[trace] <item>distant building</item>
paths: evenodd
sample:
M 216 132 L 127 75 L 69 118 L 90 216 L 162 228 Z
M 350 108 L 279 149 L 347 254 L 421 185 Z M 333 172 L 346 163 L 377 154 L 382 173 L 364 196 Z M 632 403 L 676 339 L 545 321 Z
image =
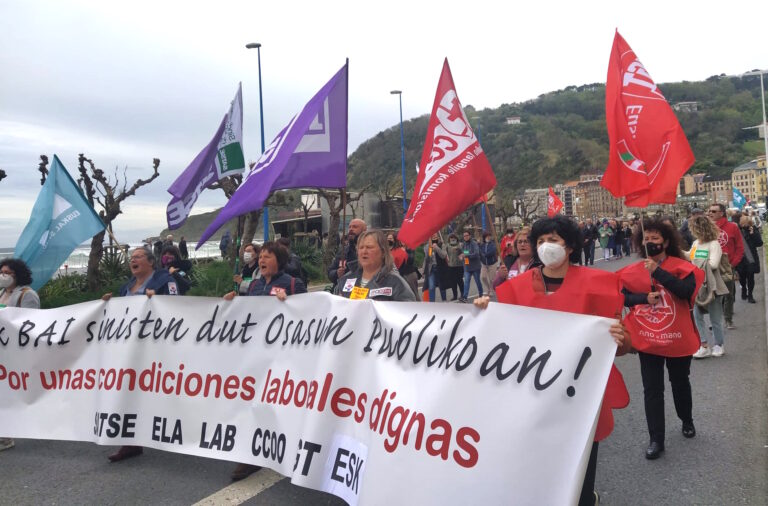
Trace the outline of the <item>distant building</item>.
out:
M 763 157 L 762 164 L 756 159 L 736 167 L 733 171 L 731 177 L 732 188 L 737 188 L 749 200 L 757 202 L 765 202 L 768 194 L 768 182 L 766 179 L 766 171 Z M 764 166 L 761 169 L 760 165 Z
M 704 179 L 706 175 L 705 173 L 701 173 L 693 174 L 687 173 L 681 178 L 677 195 L 686 195 L 704 192 Z
M 577 185 L 571 189 L 574 204 L 573 215 L 581 219 L 591 218 L 616 217 L 624 215 L 623 199 L 618 199 L 614 197 L 604 188 L 600 184 L 603 175 L 582 175 Z
M 514 125 L 521 124 L 521 117 L 519 116 L 509 116 L 511 117 L 506 117 L 506 124 L 509 125 Z
M 711 203 L 715 202 L 719 203 L 726 204 L 732 200 L 732 186 L 731 177 L 725 176 L 721 176 L 715 177 L 711 176 L 707 176 L 704 181 L 703 185 L 709 201 Z
M 689 101 L 687 102 L 680 102 L 676 103 L 672 106 L 675 111 L 682 112 L 694 112 L 692 113 L 698 112 L 698 102 L 694 101 Z

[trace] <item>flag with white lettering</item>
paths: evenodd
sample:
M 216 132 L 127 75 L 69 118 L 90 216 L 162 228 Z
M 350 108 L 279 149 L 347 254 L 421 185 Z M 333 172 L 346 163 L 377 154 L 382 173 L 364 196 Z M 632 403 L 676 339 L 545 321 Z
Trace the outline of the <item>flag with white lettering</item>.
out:
M 559 198 L 553 191 L 552 187 L 549 187 L 548 204 L 548 210 L 547 208 L 548 217 L 553 217 L 560 212 L 560 211 L 564 206 L 563 202 Z
M 34 205 L 29 221 L 16 244 L 14 256 L 24 261 L 32 272 L 31 288 L 37 290 L 47 283 L 76 247 L 103 230 L 105 226 L 58 158 L 55 154 L 51 168 Z
M 221 178 L 243 173 L 245 166 L 245 162 L 242 145 L 242 101 L 241 84 L 238 89 L 228 112 L 223 119 L 216 133 L 212 139 L 167 190 L 173 196 L 167 207 L 167 221 L 170 230 L 177 229 L 183 225 L 196 201 L 202 191 Z
M 438 86 L 423 151 L 420 167 L 409 208 L 397 237 L 411 249 L 417 246 L 462 212 L 475 203 L 496 185 L 496 178 L 481 146 L 471 127 L 459 101 L 446 57 Z
M 675 203 L 679 180 L 694 162 L 694 156 L 684 133 L 672 109 L 634 52 L 616 30 L 610 58 L 606 87 L 606 119 L 610 145 L 609 160 L 601 185 L 618 198 L 624 196 L 626 205 L 632 207 L 646 207 L 651 203 Z
M 272 191 L 295 188 L 335 188 L 346 187 L 348 76 L 348 64 L 345 64 L 318 92 L 275 138 L 244 179 L 241 185 L 215 219 L 204 232 L 198 244 L 198 248 L 225 223 L 233 218 L 255 210 L 261 209 Z

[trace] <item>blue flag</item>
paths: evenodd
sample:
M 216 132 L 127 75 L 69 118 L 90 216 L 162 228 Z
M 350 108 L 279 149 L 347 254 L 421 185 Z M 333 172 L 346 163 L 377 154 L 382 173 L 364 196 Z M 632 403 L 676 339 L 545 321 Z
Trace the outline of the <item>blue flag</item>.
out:
M 732 195 L 733 205 L 741 210 L 745 206 L 747 202 L 746 198 L 740 190 L 734 187 L 732 190 Z
M 55 154 L 53 164 L 33 208 L 30 219 L 16 244 L 14 256 L 24 261 L 32 272 L 33 281 L 31 287 L 35 290 L 41 288 L 64 262 L 76 247 L 104 229 L 104 225 Z

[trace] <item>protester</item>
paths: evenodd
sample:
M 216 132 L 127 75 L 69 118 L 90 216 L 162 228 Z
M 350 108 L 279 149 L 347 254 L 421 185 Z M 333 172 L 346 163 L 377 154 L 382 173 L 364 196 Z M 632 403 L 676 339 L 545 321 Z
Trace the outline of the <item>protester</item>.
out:
M 506 229 L 506 233 L 502 238 L 500 244 L 500 256 L 502 260 L 506 257 L 512 255 L 514 250 L 514 245 L 515 235 L 514 228 L 511 226 Z
M 334 290 L 334 294 L 350 299 L 364 299 L 398 301 L 416 301 L 416 296 L 403 278 L 398 273 L 388 247 L 384 233 L 377 230 L 362 232 L 357 241 L 357 266 L 355 270 L 341 277 Z
M 233 280 L 238 286 L 238 293 L 244 295 L 248 293 L 248 289 L 253 279 L 260 277 L 258 260 L 261 247 L 250 242 L 242 247 L 242 268 L 240 274 L 233 275 Z
M 481 278 L 484 293 L 491 294 L 493 287 L 493 281 L 495 278 L 498 267 L 498 255 L 495 240 L 490 232 L 483 232 L 483 242 L 480 246 Z
M 695 239 L 690 231 L 689 226 L 689 222 L 691 217 L 704 215 L 704 211 L 699 208 L 695 207 L 690 210 L 689 219 L 685 220 L 681 226 L 679 232 L 683 240 L 681 247 L 687 250 L 690 249 Z
M 433 234 L 430 240 L 424 246 L 424 251 L 425 255 L 423 267 L 423 274 L 425 281 L 424 288 L 429 294 L 429 302 L 435 302 L 436 296 L 436 289 L 440 289 L 441 298 L 444 302 L 447 299 L 446 294 L 446 286 L 440 282 L 445 279 L 445 271 L 447 271 L 447 253 L 443 246 L 442 242 L 437 234 Z
M 415 261 L 413 251 L 410 251 L 402 244 L 394 233 L 387 234 L 387 241 L 395 266 L 400 274 L 406 281 L 413 291 L 415 296 L 418 296 L 418 271 L 414 264 Z
M 289 259 L 285 267 L 285 272 L 294 277 L 301 279 L 306 286 L 308 286 L 309 280 L 307 271 L 303 268 L 301 258 L 291 250 L 291 240 L 289 237 L 283 236 L 276 241 L 284 247 L 285 247 L 289 255 Z
M 621 314 L 623 297 L 620 292 L 618 276 L 613 273 L 571 265 L 577 261 L 580 254 L 581 238 L 576 224 L 564 216 L 560 215 L 552 218 L 542 219 L 534 223 L 529 236 L 530 243 L 536 245 L 535 256 L 544 266 L 530 269 L 523 274 L 505 281 L 496 289 L 499 302 L 519 305 L 613 318 L 617 318 Z M 620 372 L 614 366 L 611 371 L 599 414 L 595 436 L 585 475 L 579 502 L 580 506 L 598 504 L 598 494 L 594 489 L 599 441 L 608 436 L 613 428 L 612 409 L 627 407 L 629 397 Z M 621 323 L 617 320 L 610 328 L 610 334 L 618 346 L 617 355 L 624 355 L 631 348 L 629 336 Z M 489 305 L 490 297 L 483 297 L 475 300 L 474 306 L 483 309 Z
M 483 289 L 480 277 L 481 266 L 480 255 L 480 250 L 478 245 L 471 236 L 468 231 L 463 231 L 462 253 L 459 258 L 464 264 L 464 288 L 460 302 L 468 302 L 468 297 L 471 279 L 474 278 L 478 289 L 478 297 L 483 297 Z
M 624 242 L 625 237 L 625 233 L 621 223 L 611 222 L 614 229 L 613 242 L 614 240 L 613 249 L 613 256 L 618 259 L 622 258 L 622 250 Z
M 289 260 L 288 250 L 281 244 L 272 240 L 263 244 L 259 252 L 258 269 L 260 277 L 252 281 L 246 295 L 251 296 L 275 296 L 278 300 L 285 301 L 288 295 L 307 293 L 307 289 L 302 280 L 286 273 L 285 268 Z M 261 466 L 245 463 L 239 463 L 231 474 L 231 480 L 236 481 L 241 480 L 261 469 Z M 224 295 L 224 300 L 233 300 L 236 294 L 234 290 Z M 248 245 L 244 251 L 244 255 L 249 252 L 254 253 L 253 245 Z M 255 268 L 250 267 L 252 274 Z
M 354 219 L 350 221 L 347 236 L 348 240 L 344 247 L 339 251 L 327 273 L 329 279 L 333 284 L 334 290 L 337 285 L 339 279 L 347 273 L 357 269 L 357 244 L 358 238 L 367 228 L 366 223 L 360 219 Z
M 722 251 L 718 238 L 721 232 L 711 220 L 702 216 L 695 216 L 690 219 L 689 228 L 695 238 L 688 256 L 696 266 L 705 270 L 707 274 L 707 281 L 706 286 L 709 293 L 704 301 L 701 293 L 694 308 L 694 318 L 701 340 L 700 349 L 692 356 L 697 359 L 706 358 L 710 356 L 721 357 L 724 353 L 724 308 L 723 299 L 728 296 L 729 290 L 720 273 Z M 708 344 L 709 329 L 704 321 L 702 306 L 709 315 L 715 345 L 711 350 Z M 707 266 L 712 272 L 707 272 Z
M 446 291 L 449 287 L 452 291 L 452 301 L 456 301 L 463 294 L 464 288 L 463 276 L 464 268 L 463 263 L 460 257 L 462 253 L 462 249 L 457 234 L 451 233 L 448 237 L 448 243 L 446 247 L 447 259 L 447 274 L 445 287 Z
M 632 239 L 633 235 L 632 234 L 632 230 L 628 222 L 623 222 L 622 226 L 623 230 L 624 238 L 623 244 L 624 256 L 630 256 L 632 248 L 631 247 Z
M 505 262 L 500 265 L 493 283 L 494 289 L 507 280 L 522 274 L 535 265 L 535 260 L 532 248 L 529 241 L 530 227 L 524 227 L 519 230 L 515 239 L 514 248 L 514 256 L 508 267 Z
M 31 271 L 23 260 L 14 258 L 6 258 L 0 261 L 0 309 L 7 307 L 14 307 L 40 309 L 40 300 L 38 295 L 30 286 L 33 280 Z M 0 437 L 0 451 L 14 447 L 15 443 L 13 439 Z
M 676 227 L 663 220 L 651 219 L 644 222 L 644 231 L 633 237 L 643 260 L 619 271 L 625 297 L 624 305 L 632 309 L 625 321 L 635 347 L 638 351 L 644 392 L 644 405 L 650 441 L 645 453 L 646 460 L 657 459 L 665 449 L 664 382 L 664 367 L 666 362 L 677 416 L 682 421 L 682 435 L 687 438 L 693 438 L 696 432 L 693 421 L 691 384 L 689 378 L 692 355 L 698 348 L 699 336 L 690 313 L 690 308 L 704 274 L 686 259 L 680 248 L 680 239 Z M 661 345 L 655 337 L 662 330 L 668 334 L 681 336 L 667 345 Z M 652 325 L 659 321 L 665 323 L 663 329 Z M 700 273 L 698 281 L 696 272 Z
M 604 260 L 609 260 L 611 257 L 611 240 L 613 235 L 613 231 L 610 227 L 607 220 L 604 220 L 601 226 L 598 230 L 598 237 L 600 246 L 603 252 Z
M 156 260 L 152 252 L 147 248 L 140 247 L 133 250 L 130 255 L 129 266 L 132 276 L 129 281 L 120 288 L 118 296 L 136 296 L 145 295 L 149 297 L 156 295 L 179 295 L 179 289 L 176 281 L 166 269 L 155 269 Z M 141 455 L 143 451 L 143 447 L 125 445 L 107 458 L 112 462 L 117 462 Z M 102 300 L 107 301 L 112 297 L 112 292 L 102 295 Z
M 718 240 L 723 253 L 727 255 L 731 267 L 735 269 L 741 261 L 744 254 L 744 248 L 740 230 L 736 223 L 729 222 L 726 216 L 726 209 L 723 204 L 715 203 L 710 206 L 708 212 L 708 216 L 717 226 L 720 232 Z M 724 299 L 724 313 L 726 329 L 734 329 L 733 318 L 733 308 L 735 300 L 735 280 L 725 280 L 729 293 Z
M 165 269 L 172 275 L 177 284 L 179 294 L 185 295 L 191 286 L 192 282 L 190 278 L 192 270 L 192 265 L 190 261 L 182 259 L 180 251 L 176 246 L 170 245 L 163 248 L 161 256 L 161 266 Z
M 179 250 L 181 254 L 181 258 L 185 260 L 189 259 L 189 252 L 188 254 L 187 244 L 184 236 L 181 236 L 179 244 Z
M 231 241 L 230 235 L 230 231 L 227 229 L 221 238 L 219 246 L 222 258 L 226 258 L 228 249 Z
M 741 286 L 741 299 L 746 300 L 750 303 L 756 303 L 753 293 L 755 282 L 755 274 L 760 273 L 760 259 L 757 248 L 763 246 L 763 242 L 761 236 L 760 231 L 754 226 L 752 218 L 746 215 L 742 215 L 739 223 L 745 246 L 742 261 L 738 264 L 737 269 Z
M 172 234 L 168 234 L 163 242 L 163 246 L 164 248 L 168 246 L 174 246 L 173 240 L 173 236 Z
M 592 220 L 593 219 L 587 219 L 583 230 L 582 245 L 584 256 L 584 265 L 594 265 L 595 247 L 595 241 L 598 237 L 598 231 Z

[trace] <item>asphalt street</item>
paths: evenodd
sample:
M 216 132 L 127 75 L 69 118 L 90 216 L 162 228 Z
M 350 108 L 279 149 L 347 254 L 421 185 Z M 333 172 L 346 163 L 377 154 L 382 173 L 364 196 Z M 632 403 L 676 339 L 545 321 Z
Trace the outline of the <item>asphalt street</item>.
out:
M 635 354 L 617 358 L 617 363 L 629 388 L 631 400 L 628 408 L 614 412 L 616 426 L 612 435 L 600 445 L 596 486 L 603 505 L 768 505 L 768 354 L 766 350 L 766 287 L 762 274 L 757 277 L 756 296 L 758 304 L 748 304 L 738 299 L 735 308 L 737 329 L 726 332 L 725 356 L 693 362 L 691 375 L 697 436 L 690 440 L 682 438 L 668 386 L 666 402 L 667 437 L 666 451 L 660 459 L 650 462 L 643 457 L 648 442 L 638 358 Z M 115 449 L 87 443 L 40 440 L 17 440 L 15 448 L 0 453 L 0 505 L 124 505 L 147 504 L 178 505 L 199 504 L 294 505 L 340 505 L 346 503 L 330 495 L 295 486 L 269 470 L 263 470 L 232 487 L 230 480 L 233 463 L 146 449 L 144 455 L 118 464 L 109 464 L 106 457 Z M 596 263 L 595 268 L 615 270 L 637 259 Z

